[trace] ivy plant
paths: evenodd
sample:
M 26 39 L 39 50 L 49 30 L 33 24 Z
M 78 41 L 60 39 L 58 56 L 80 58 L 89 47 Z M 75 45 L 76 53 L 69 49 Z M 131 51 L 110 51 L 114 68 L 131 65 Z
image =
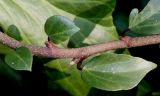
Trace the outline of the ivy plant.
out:
M 65 57 L 66 51 L 59 51 L 65 49 L 67 50 L 77 48 L 86 48 L 89 46 L 99 44 L 116 40 L 119 40 L 119 35 L 113 22 L 112 14 L 115 8 L 116 0 L 0 0 L 0 9 L 1 13 L 0 26 L 5 34 L 10 37 L 14 38 L 18 42 L 23 43 L 18 45 L 14 48 L 9 48 L 12 46 L 0 45 L 0 53 L 2 56 L 0 59 L 10 67 L 15 70 L 19 70 L 32 71 L 34 64 L 37 58 L 33 58 L 33 54 L 41 51 L 37 49 L 31 50 L 33 48 L 27 45 L 39 46 L 58 53 L 62 55 L 61 58 L 50 58 L 46 63 L 44 58 L 41 59 L 43 66 L 47 70 L 43 71 L 48 79 L 48 86 L 56 89 L 60 88 L 66 91 L 70 94 L 74 96 L 87 96 L 89 92 L 93 87 L 99 89 L 107 91 L 114 91 L 129 90 L 137 86 L 140 82 L 146 75 L 149 72 L 157 67 L 155 63 L 144 59 L 140 57 L 135 57 L 131 55 L 127 49 L 119 54 L 118 55 L 117 50 L 113 50 L 108 52 L 101 52 L 83 57 L 80 52 L 77 56 L 74 53 L 76 51 L 69 52 L 73 53 L 75 58 L 62 58 Z M 133 33 L 143 36 L 150 35 L 159 34 L 160 10 L 159 6 L 160 0 L 151 0 L 140 13 L 136 8 L 131 11 L 129 18 L 129 28 Z M 81 67 L 81 70 L 78 70 L 77 68 Z M 44 45 L 47 40 L 48 44 Z M 79 50 L 82 52 L 85 50 Z M 36 56 L 34 56 L 40 58 L 42 57 Z M 67 55 L 69 57 L 73 56 Z

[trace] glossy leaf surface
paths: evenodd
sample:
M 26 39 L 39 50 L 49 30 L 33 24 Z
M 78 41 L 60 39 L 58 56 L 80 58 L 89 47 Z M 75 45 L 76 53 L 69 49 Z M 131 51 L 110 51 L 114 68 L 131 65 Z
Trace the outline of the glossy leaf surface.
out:
M 86 83 L 94 87 L 101 89 L 110 91 L 127 90 L 132 88 L 136 86 L 148 72 L 155 68 L 156 68 L 156 64 L 153 63 L 142 59 L 137 57 L 133 57 L 128 55 L 120 54 L 106 53 L 108 54 L 101 54 L 84 61 L 83 65 L 82 76 L 83 80 L 87 82 Z
M 137 15 L 138 10 L 136 13 L 136 17 L 135 15 L 133 19 L 132 16 L 133 16 L 132 14 L 135 13 L 135 10 L 132 11 L 130 16 L 131 19 L 130 20 L 129 28 L 134 32 L 141 35 L 149 35 L 156 34 L 160 34 L 159 28 L 160 26 L 160 8 L 159 3 L 160 5 L 160 0 L 150 0 L 144 9 L 138 14 Z
M 52 41 L 52 42 L 56 43 L 60 43 L 65 41 L 80 29 L 74 24 L 74 22 L 63 16 L 61 16 L 55 15 L 57 16 L 53 16 L 49 18 L 48 18 L 45 24 L 45 31 L 49 37 Z
M 5 61 L 8 65 L 16 70 L 26 70 L 31 71 L 32 65 L 32 61 L 33 57 L 32 59 L 32 54 L 29 49 L 24 47 L 19 47 L 21 48 L 17 48 L 15 52 L 11 52 L 6 55 L 5 57 Z

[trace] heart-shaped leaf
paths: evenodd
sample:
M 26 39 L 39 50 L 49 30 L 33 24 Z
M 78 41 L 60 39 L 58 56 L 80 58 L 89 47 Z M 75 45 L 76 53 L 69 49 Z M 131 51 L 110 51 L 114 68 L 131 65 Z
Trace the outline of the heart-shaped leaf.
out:
M 74 23 L 74 22 L 63 16 L 61 16 L 55 15 L 57 16 L 53 16 L 49 18 L 48 18 L 45 24 L 45 31 L 50 39 L 52 40 L 52 42 L 56 43 L 60 43 L 66 41 L 68 39 L 70 39 L 68 38 L 79 30 L 79 29 Z
M 17 70 L 27 70 L 31 71 L 32 63 L 32 55 L 29 49 L 24 47 L 19 47 L 21 48 L 17 48 L 15 52 L 8 53 L 5 57 L 5 62 L 11 67 Z
M 160 8 L 159 3 L 160 5 L 160 0 L 150 0 L 146 7 L 138 14 L 137 15 L 137 11 L 136 14 L 136 15 L 133 19 L 130 19 L 130 21 L 129 28 L 136 33 L 142 35 L 149 35 L 156 34 L 160 34 L 159 28 L 160 26 Z M 133 15 L 131 14 L 135 13 L 135 12 L 132 12 L 137 10 L 132 10 L 130 17 L 131 18 L 132 18 Z
M 108 54 L 103 54 L 90 58 L 89 58 L 83 62 L 83 66 L 82 75 L 83 80 L 88 84 L 94 87 L 105 90 L 114 91 L 123 90 L 127 90 L 132 88 L 136 86 L 148 72 L 155 68 L 156 68 L 156 64 L 153 63 L 142 59 L 137 57 L 133 57 L 128 55 L 121 54 L 107 53 Z
M 8 28 L 7 33 L 6 34 L 11 37 L 19 41 L 23 40 L 22 39 L 22 38 L 18 29 L 15 25 L 10 25 Z

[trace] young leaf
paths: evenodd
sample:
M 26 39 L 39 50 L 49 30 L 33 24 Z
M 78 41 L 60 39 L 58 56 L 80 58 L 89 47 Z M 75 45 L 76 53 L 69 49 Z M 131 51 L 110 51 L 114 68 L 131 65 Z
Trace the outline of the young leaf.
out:
M 19 41 L 23 40 L 22 39 L 22 38 L 18 29 L 15 25 L 10 25 L 8 28 L 7 33 L 6 34 L 11 37 Z
M 56 15 L 58 16 L 53 16 L 47 19 L 46 23 L 45 24 L 45 31 L 50 39 L 52 40 L 52 42 L 56 43 L 60 43 L 66 41 L 68 39 L 70 39 L 68 38 L 79 30 L 79 29 L 74 23 L 74 22 L 63 16 L 60 16 Z
M 131 25 L 131 24 L 137 15 L 139 11 L 137 8 L 136 8 L 132 9 L 132 10 L 129 17 L 129 25 Z
M 88 59 L 84 61 L 82 65 L 84 66 L 82 70 L 82 78 L 85 82 L 94 87 L 101 89 L 110 91 L 127 90 L 132 88 L 136 86 L 148 72 L 155 68 L 156 68 L 156 64 L 153 63 L 142 59 L 137 57 L 133 57 L 128 55 L 120 54 L 106 53 L 108 54 L 104 54 L 98 55 L 92 58 L 88 58 Z
M 160 8 L 159 3 L 160 5 L 160 0 L 150 0 L 146 7 L 138 14 L 136 16 L 133 20 L 131 18 L 130 21 L 129 28 L 136 33 L 140 34 L 141 35 L 149 35 L 156 34 L 160 34 L 159 28 L 160 26 Z M 134 10 L 130 13 L 132 14 L 135 10 Z M 132 16 L 131 14 L 130 16 Z
M 5 57 L 5 62 L 11 67 L 17 70 L 27 70 L 31 71 L 32 63 L 32 55 L 29 49 L 24 47 L 19 47 L 21 48 L 17 48 L 15 52 L 8 53 Z

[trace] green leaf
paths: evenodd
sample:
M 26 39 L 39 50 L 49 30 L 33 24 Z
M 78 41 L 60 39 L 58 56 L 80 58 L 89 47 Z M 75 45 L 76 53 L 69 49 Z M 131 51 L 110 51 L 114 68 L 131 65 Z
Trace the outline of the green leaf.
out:
M 27 70 L 31 71 L 32 63 L 32 54 L 29 49 L 24 47 L 19 47 L 21 48 L 17 48 L 15 52 L 8 53 L 5 57 L 5 62 L 11 67 L 17 70 Z
M 22 38 L 18 29 L 15 25 L 10 25 L 8 28 L 7 33 L 6 34 L 11 37 L 19 41 L 23 40 L 22 39 Z
M 159 28 L 160 26 L 160 8 L 159 3 L 160 5 L 160 0 L 150 0 L 146 7 L 138 14 L 135 16 L 133 20 L 131 18 L 130 21 L 129 28 L 136 33 L 142 35 L 149 35 L 156 34 L 160 34 Z M 134 10 L 130 13 L 132 14 L 133 13 L 136 13 L 132 12 L 136 10 Z M 131 16 L 133 15 L 129 15 Z
M 14 52 L 14 50 L 7 46 L 0 43 L 0 54 L 6 54 Z
M 49 67 L 45 68 L 44 72 L 46 75 L 46 77 L 47 75 L 49 79 L 53 81 L 62 79 L 67 77 L 71 75 L 64 72 L 62 72 L 58 70 L 51 68 L 47 68 Z M 54 85 L 49 85 L 52 86 Z
M 19 30 L 24 43 L 30 44 L 41 45 L 45 46 L 44 42 L 47 41 L 47 35 L 44 30 L 44 26 L 47 19 L 48 18 L 52 16 L 59 15 L 64 16 L 75 22 L 76 26 L 78 26 L 81 30 L 74 36 L 75 38 L 69 41 L 72 42 L 76 45 L 76 44 L 80 45 L 79 42 L 83 42 L 83 41 L 88 35 L 94 31 L 103 35 L 102 33 L 105 33 L 104 40 L 104 41 L 109 39 L 108 38 L 112 39 L 118 38 L 116 34 L 117 34 L 112 22 L 112 12 L 114 9 L 116 0 L 63 0 L 13 0 L 0 0 L 0 10 L 1 14 L 0 15 L 1 19 L 0 20 L 0 24 L 5 33 L 6 32 L 7 32 L 8 27 L 11 25 L 15 25 Z M 100 41 L 101 40 L 97 40 L 96 43 Z M 101 38 L 97 37 L 97 39 L 101 39 L 102 37 Z M 84 36 L 84 34 L 88 34 Z M 91 41 L 90 39 L 90 43 L 92 43 Z M 79 19 L 78 21 L 76 20 Z M 87 22 L 92 22 L 90 23 Z M 108 36 L 113 36 L 111 37 Z
M 63 10 L 72 14 L 73 14 L 77 15 L 89 10 L 90 10 L 90 9 L 95 7 L 106 3 L 106 2 L 111 4 L 115 4 L 112 2 L 114 0 L 82 0 L 84 1 L 80 0 L 73 0 L 75 1 L 71 0 L 45 0 L 47 1 L 58 8 L 59 8 Z M 109 6 L 113 6 L 111 5 L 106 5 Z M 109 8 L 108 10 L 110 10 Z
M 86 44 L 95 44 L 104 42 L 118 39 L 118 36 L 115 28 L 113 24 L 113 22 L 112 13 L 115 7 L 115 1 L 113 0 L 96 0 L 92 1 L 88 0 L 83 1 L 84 4 L 93 5 L 98 5 L 96 6 L 91 8 L 85 11 L 80 13 L 74 20 L 75 24 L 80 28 L 80 31 L 73 35 L 70 40 L 69 45 L 73 45 L 75 47 L 84 46 Z M 76 0 L 78 3 L 79 0 L 78 1 Z
M 83 42 L 83 43 L 90 44 L 90 45 L 93 44 L 103 43 L 107 41 L 117 40 L 118 38 L 118 34 L 117 34 L 114 26 L 112 24 L 110 28 L 105 27 L 98 25 L 96 25 L 95 28 L 90 35 L 86 38 L 85 39 Z
M 108 54 L 103 54 L 95 56 L 91 58 L 89 58 L 83 62 L 83 67 L 84 65 L 82 72 L 82 77 L 85 82 L 90 85 L 97 88 L 110 91 L 127 90 L 132 88 L 136 86 L 143 78 L 148 72 L 155 68 L 156 68 L 157 65 L 153 63 L 142 59 L 137 57 L 133 57 L 128 55 L 120 54 L 106 53 Z
M 129 17 L 129 25 L 130 25 L 138 14 L 139 10 L 136 8 L 132 9 L 132 10 Z
M 48 77 L 50 77 L 54 78 L 52 82 L 56 83 L 56 85 L 58 84 L 62 88 L 74 96 L 87 96 L 88 93 L 90 89 L 90 86 L 86 85 L 86 83 L 84 83 L 84 82 L 81 78 L 80 71 L 78 70 L 77 69 L 75 65 L 73 66 L 71 66 L 69 65 L 71 61 L 70 59 L 57 59 L 55 60 L 51 60 L 53 61 L 46 63 L 48 64 L 44 65 L 50 68 L 54 69 L 60 72 L 60 73 L 57 74 L 60 76 L 57 76 L 53 74 Z M 60 78 L 60 77 L 65 77 L 61 79 Z M 53 84 L 52 86 L 54 86 Z
M 56 43 L 60 43 L 66 41 L 71 36 L 79 30 L 79 28 L 75 26 L 77 25 L 74 24 L 74 22 L 63 16 L 60 16 L 56 15 L 58 16 L 53 16 L 47 19 L 46 23 L 45 24 L 45 31 L 49 37 L 52 41 L 52 42 Z

